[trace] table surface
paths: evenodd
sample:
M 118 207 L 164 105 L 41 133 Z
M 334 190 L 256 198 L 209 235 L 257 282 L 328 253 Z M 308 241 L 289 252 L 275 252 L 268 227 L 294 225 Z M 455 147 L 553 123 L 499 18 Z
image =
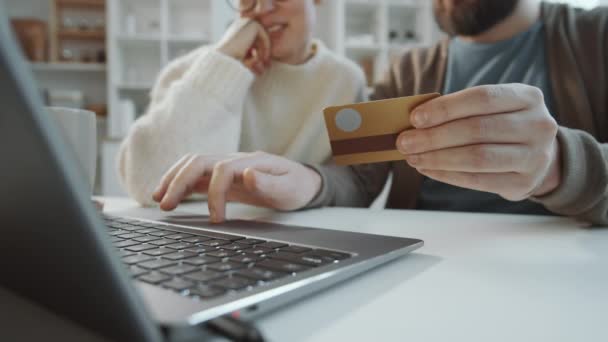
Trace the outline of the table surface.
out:
M 264 209 L 232 204 L 227 209 L 229 218 L 254 219 L 290 224 L 423 239 L 425 246 L 411 254 L 261 318 L 256 323 L 270 341 L 369 341 L 373 340 L 392 341 L 608 341 L 608 228 L 594 228 L 567 218 L 533 216 L 339 208 L 329 208 L 291 213 L 278 213 Z M 127 199 L 105 198 L 105 211 L 110 213 L 135 207 L 135 203 Z M 199 202 L 182 205 L 178 210 L 191 213 L 208 214 L 206 204 Z

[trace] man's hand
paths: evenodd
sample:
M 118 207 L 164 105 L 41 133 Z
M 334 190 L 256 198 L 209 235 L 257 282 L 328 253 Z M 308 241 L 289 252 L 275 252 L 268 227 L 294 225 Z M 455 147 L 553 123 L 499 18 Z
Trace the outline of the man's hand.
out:
M 317 172 L 301 164 L 282 157 L 261 152 L 253 153 L 239 153 L 222 156 L 187 155 L 182 158 L 163 176 L 159 186 L 153 195 L 154 200 L 160 203 L 161 209 L 169 211 L 176 208 L 180 201 L 194 193 L 203 193 L 208 195 L 208 206 L 212 222 L 222 222 L 225 218 L 225 205 L 227 201 L 234 201 L 281 210 L 293 210 L 301 208 L 310 202 L 319 190 L 321 185 L 321 179 Z
M 271 50 L 271 41 L 263 26 L 258 22 L 254 20 L 245 18 L 238 18 L 229 28 L 217 45 L 217 50 L 238 60 L 243 62 L 245 66 L 258 75 L 263 74 L 270 64 Z
M 520 84 L 507 84 L 475 87 L 434 99 L 416 108 L 410 119 L 416 129 L 403 132 L 397 140 L 397 147 L 405 156 L 408 163 L 422 174 L 439 181 L 461 187 L 495 193 L 508 200 L 516 201 L 546 194 L 557 188 L 560 182 L 560 161 L 559 144 L 556 136 L 558 127 L 545 105 L 542 92 L 537 88 Z

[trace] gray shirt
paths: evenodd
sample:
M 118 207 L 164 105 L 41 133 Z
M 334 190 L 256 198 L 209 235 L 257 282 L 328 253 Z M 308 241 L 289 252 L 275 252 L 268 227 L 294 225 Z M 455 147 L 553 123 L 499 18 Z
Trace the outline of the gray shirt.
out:
M 483 44 L 464 41 L 458 38 L 451 39 L 449 50 L 447 71 L 443 93 L 448 94 L 479 85 L 514 83 L 522 83 L 537 87 L 543 91 L 548 109 L 552 113 L 552 97 L 545 53 L 544 30 L 542 22 L 538 22 L 527 31 L 507 40 L 489 44 Z M 530 214 L 551 214 L 541 205 L 528 200 L 517 202 L 508 201 L 497 195 L 489 193 L 466 189 L 425 178 L 422 185 L 417 209 L 432 210 L 511 213 Z

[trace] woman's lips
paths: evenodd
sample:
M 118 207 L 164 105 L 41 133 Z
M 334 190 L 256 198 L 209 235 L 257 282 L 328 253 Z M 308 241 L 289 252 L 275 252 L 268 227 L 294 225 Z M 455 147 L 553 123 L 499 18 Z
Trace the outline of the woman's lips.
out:
M 266 30 L 272 40 L 274 40 L 279 39 L 287 26 L 286 24 L 274 24 L 267 27 L 266 26 Z

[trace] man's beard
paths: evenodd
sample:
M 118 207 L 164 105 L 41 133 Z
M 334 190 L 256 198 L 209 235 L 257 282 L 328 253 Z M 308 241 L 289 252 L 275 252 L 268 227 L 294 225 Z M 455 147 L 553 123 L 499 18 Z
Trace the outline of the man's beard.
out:
M 448 0 L 453 2 L 453 8 L 450 10 L 444 7 L 443 0 L 434 0 L 434 9 L 435 19 L 442 31 L 451 36 L 457 35 L 468 36 L 473 36 L 478 35 L 488 30 L 512 14 L 520 0 Z

